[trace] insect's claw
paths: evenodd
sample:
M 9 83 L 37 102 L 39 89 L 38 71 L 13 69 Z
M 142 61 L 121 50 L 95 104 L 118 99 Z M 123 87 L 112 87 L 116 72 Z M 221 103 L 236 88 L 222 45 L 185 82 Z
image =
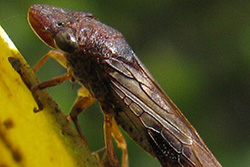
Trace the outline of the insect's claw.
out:
M 34 113 L 37 113 L 41 111 L 42 109 L 34 107 L 33 110 Z
M 39 97 L 35 92 L 31 90 L 33 97 L 36 102 L 38 106 L 38 108 L 34 107 L 33 112 L 36 113 L 43 110 L 44 108 L 44 106 Z

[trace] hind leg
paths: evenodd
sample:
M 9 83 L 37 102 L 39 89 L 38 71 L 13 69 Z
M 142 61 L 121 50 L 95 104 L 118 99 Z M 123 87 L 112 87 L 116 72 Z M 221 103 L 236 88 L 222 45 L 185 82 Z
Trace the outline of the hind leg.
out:
M 119 163 L 115 154 L 113 145 L 112 140 L 112 136 L 116 142 L 118 147 L 122 150 L 122 167 L 128 167 L 128 158 L 127 145 L 125 140 L 115 120 L 113 115 L 104 114 L 104 132 L 106 149 L 109 162 L 112 167 L 116 167 L 119 166 Z

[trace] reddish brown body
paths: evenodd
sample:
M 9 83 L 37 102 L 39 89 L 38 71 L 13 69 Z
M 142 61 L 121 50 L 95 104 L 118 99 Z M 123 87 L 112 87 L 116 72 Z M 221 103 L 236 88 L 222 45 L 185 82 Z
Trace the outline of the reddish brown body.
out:
M 94 16 L 90 13 L 86 12 L 77 12 L 45 5 L 34 5 L 30 8 L 28 17 L 32 27 L 39 37 L 50 47 L 60 50 L 64 55 L 67 61 L 67 67 L 77 81 L 86 88 L 99 103 L 104 113 L 108 115 L 113 115 L 116 121 L 129 135 L 139 145 L 150 154 L 158 159 L 163 166 L 170 167 L 220 167 L 220 164 L 206 146 L 196 131 L 183 115 L 177 107 L 163 91 L 144 66 L 127 43 L 121 33 L 114 29 L 102 23 Z

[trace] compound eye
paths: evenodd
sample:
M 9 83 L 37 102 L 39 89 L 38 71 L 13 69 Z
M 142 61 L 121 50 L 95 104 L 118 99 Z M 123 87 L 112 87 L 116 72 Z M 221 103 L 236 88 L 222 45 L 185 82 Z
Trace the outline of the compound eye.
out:
M 57 25 L 57 27 L 63 27 L 64 26 L 64 22 L 58 22 Z
M 66 29 L 64 30 L 60 30 L 56 35 L 54 39 L 56 46 L 63 51 L 70 53 L 71 53 L 75 52 L 78 48 L 78 44 L 76 39 L 74 35 L 72 30 L 70 29 Z

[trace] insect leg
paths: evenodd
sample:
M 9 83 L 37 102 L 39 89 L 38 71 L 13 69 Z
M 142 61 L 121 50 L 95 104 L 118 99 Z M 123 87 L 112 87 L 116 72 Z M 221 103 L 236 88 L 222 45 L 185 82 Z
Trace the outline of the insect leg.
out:
M 72 76 L 70 72 L 65 73 L 64 75 L 57 77 L 51 79 L 43 82 L 32 85 L 30 89 L 33 95 L 33 96 L 37 103 L 39 107 L 38 109 L 34 109 L 34 112 L 38 112 L 42 110 L 43 108 L 43 106 L 40 101 L 39 98 L 36 93 L 37 90 L 41 90 L 49 87 L 55 86 L 62 83 L 63 82 L 72 78 Z
M 93 104 L 96 100 L 96 99 L 92 97 L 92 96 L 89 92 L 85 87 L 83 87 L 78 90 L 78 94 L 77 99 L 76 99 L 74 104 L 69 115 L 68 119 L 71 119 L 75 125 L 76 128 L 79 134 L 86 144 L 87 144 L 87 141 L 81 130 L 78 120 L 77 116 L 87 108 Z
M 128 156 L 127 145 L 125 140 L 115 120 L 113 116 L 112 121 L 112 135 L 114 138 L 116 142 L 118 147 L 122 150 L 122 167 L 128 167 Z
M 67 66 L 67 61 L 63 54 L 62 53 L 57 51 L 52 50 L 50 51 L 46 54 L 34 65 L 33 70 L 35 73 L 49 58 L 53 58 L 58 62 L 64 67 L 66 68 Z
M 43 109 L 43 105 L 40 100 L 37 94 L 36 93 L 37 90 L 40 90 L 49 87 L 57 85 L 69 79 L 73 80 L 73 79 L 72 75 L 68 72 L 67 73 L 63 75 L 52 79 L 44 82 L 33 85 L 28 86 L 32 93 L 34 98 L 36 101 L 39 107 L 38 109 L 34 108 L 34 112 L 37 112 L 42 110 Z M 35 65 L 32 70 L 35 72 L 50 58 L 53 58 L 58 62 L 64 67 L 67 68 L 67 61 L 63 54 L 62 53 L 57 51 L 51 50 L 38 61 Z
M 111 167 L 119 167 L 119 161 L 118 161 L 114 151 L 114 149 L 112 141 L 112 128 L 113 124 L 112 126 L 113 121 L 112 120 L 114 119 L 113 115 L 105 114 L 104 115 L 104 130 L 105 144 L 107 151 L 108 160 L 109 160 Z
M 62 83 L 67 80 L 71 79 L 72 77 L 71 73 L 69 72 L 66 73 L 61 76 L 56 77 L 46 81 L 39 83 L 36 84 L 31 87 L 31 90 L 34 91 L 40 90 L 50 87 L 55 86 Z

